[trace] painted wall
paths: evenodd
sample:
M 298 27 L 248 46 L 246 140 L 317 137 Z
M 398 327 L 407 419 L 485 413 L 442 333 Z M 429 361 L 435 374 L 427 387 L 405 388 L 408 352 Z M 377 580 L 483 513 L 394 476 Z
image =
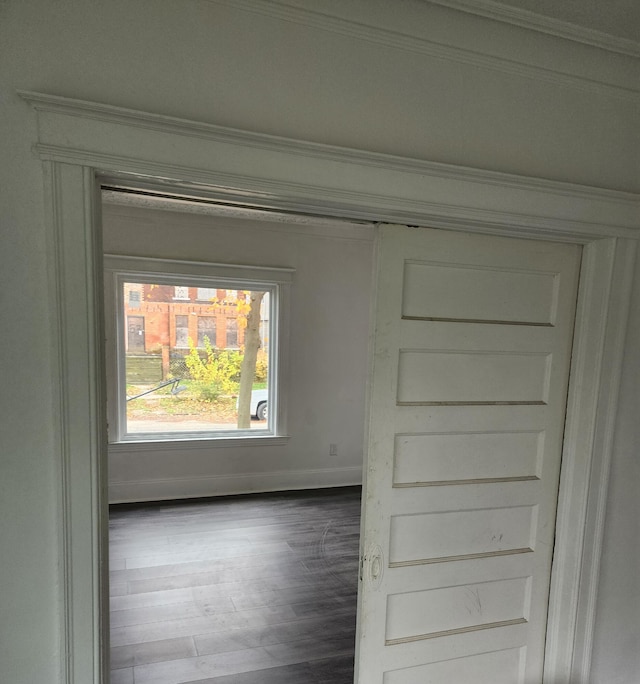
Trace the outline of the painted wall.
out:
M 0 398 L 2 425 L 0 504 L 2 508 L 0 580 L 0 679 L 19 684 L 51 684 L 62 680 L 58 641 L 62 625 L 56 509 L 60 481 L 52 457 L 53 421 L 59 404 L 50 349 L 55 330 L 47 312 L 47 237 L 43 224 L 42 166 L 30 149 L 36 137 L 34 114 L 16 93 L 17 89 L 37 90 L 269 133 L 430 160 L 638 192 L 640 188 L 639 60 L 449 10 L 423 1 L 329 0 L 292 0 L 285 7 L 256 0 L 113 0 L 107 3 L 96 0 L 6 0 L 0 4 L 0 241 L 0 291 L 4 337 L 20 330 L 19 356 L 0 354 L 0 371 L 6 380 Z M 637 463 L 640 350 L 640 287 L 636 287 L 611 481 L 602 582 L 599 596 L 593 679 L 594 684 L 634 684 L 640 680 L 637 602 L 640 586 L 637 570 L 639 473 Z M 338 15 L 336 22 L 326 20 L 324 13 Z
M 364 411 L 374 226 L 346 224 L 342 227 L 311 222 L 301 225 L 280 222 L 243 220 L 105 204 L 103 216 L 104 252 L 112 254 L 195 260 L 246 265 L 286 267 L 296 269 L 290 295 L 289 380 L 281 392 L 288 405 L 287 444 L 272 446 L 219 446 L 169 443 L 159 448 L 133 444 L 111 446 L 109 460 L 110 501 L 117 501 L 213 495 L 230 493 L 353 484 L 360 484 L 363 453 Z M 329 443 L 337 445 L 337 456 L 329 455 Z

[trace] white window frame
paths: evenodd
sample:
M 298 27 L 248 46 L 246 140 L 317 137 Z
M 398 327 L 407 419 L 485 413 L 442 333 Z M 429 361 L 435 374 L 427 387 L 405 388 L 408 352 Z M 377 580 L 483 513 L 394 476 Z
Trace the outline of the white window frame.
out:
M 289 292 L 294 269 L 235 265 L 112 255 L 105 255 L 104 262 L 105 286 L 105 321 L 107 345 L 107 392 L 108 436 L 110 444 L 150 442 L 205 441 L 220 445 L 246 440 L 267 440 L 286 436 L 286 398 L 289 315 Z M 211 287 L 215 289 L 229 289 L 252 290 L 269 292 L 270 320 L 268 401 L 269 409 L 266 428 L 148 433 L 131 433 L 127 431 L 125 359 L 125 326 L 124 283 L 150 283 L 170 285 L 185 284 L 191 287 Z

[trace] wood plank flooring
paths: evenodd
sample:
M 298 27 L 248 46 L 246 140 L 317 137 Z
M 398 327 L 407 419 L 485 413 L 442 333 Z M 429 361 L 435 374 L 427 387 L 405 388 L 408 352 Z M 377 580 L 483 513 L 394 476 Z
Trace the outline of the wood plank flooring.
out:
M 227 497 L 204 501 L 112 506 L 110 514 L 111 684 L 352 684 L 353 674 L 360 510 L 360 488 L 350 487 L 325 490 Z

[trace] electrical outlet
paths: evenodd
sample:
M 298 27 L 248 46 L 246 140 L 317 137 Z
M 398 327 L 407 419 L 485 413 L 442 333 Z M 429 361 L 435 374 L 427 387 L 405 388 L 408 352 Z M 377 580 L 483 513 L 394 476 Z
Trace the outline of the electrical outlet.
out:
M 338 449 L 337 444 L 333 443 L 329 445 L 329 455 L 332 456 L 337 456 L 338 454 Z

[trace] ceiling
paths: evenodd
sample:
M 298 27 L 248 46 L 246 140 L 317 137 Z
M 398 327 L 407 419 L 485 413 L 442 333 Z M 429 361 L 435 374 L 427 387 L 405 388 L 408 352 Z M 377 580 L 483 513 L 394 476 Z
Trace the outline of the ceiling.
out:
M 496 2 L 489 2 L 479 1 L 479 6 L 489 4 L 494 6 L 498 5 L 525 10 L 530 12 L 571 23 L 581 27 L 606 33 L 616 37 L 634 41 L 640 43 L 640 0 L 500 0 Z

